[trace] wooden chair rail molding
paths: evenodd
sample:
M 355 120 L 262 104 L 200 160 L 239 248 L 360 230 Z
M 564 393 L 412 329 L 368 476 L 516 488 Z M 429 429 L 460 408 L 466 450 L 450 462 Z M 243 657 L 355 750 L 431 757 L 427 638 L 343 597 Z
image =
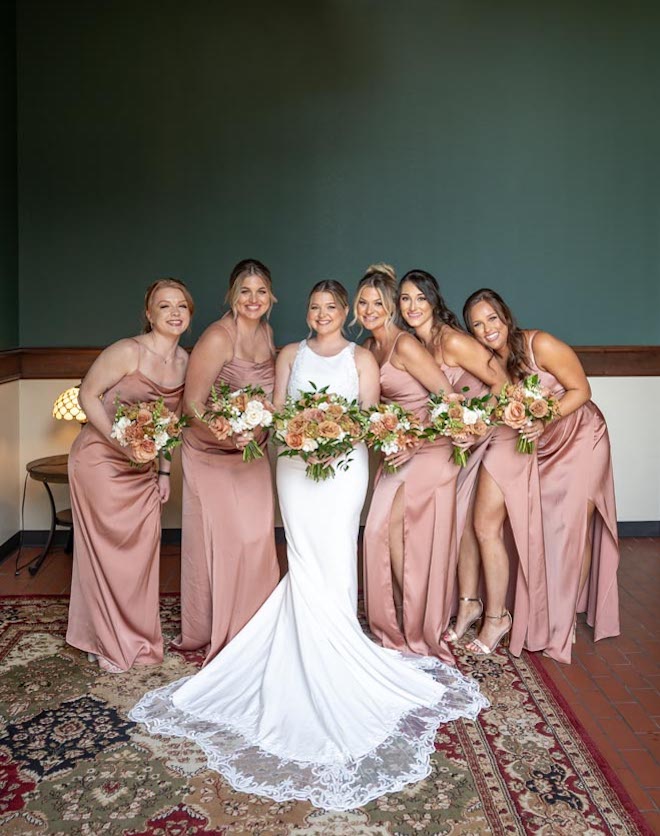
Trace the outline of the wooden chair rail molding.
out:
M 53 379 L 82 378 L 102 349 L 97 347 L 73 348 L 53 348 L 44 347 L 14 349 L 0 352 L 0 383 L 21 379 Z M 660 346 L 609 346 L 574 346 L 588 376 L 595 377 L 632 376 L 660 376 Z

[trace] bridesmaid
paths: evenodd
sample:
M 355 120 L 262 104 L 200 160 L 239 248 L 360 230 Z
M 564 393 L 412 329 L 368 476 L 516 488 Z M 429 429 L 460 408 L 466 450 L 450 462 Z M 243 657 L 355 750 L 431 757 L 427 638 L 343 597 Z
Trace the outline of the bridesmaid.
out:
M 277 585 L 279 574 L 274 537 L 274 508 L 270 462 L 266 450 L 263 457 L 248 463 L 242 460 L 241 452 L 249 439 L 241 437 L 218 441 L 206 425 L 195 418 L 184 434 L 182 459 L 184 473 L 182 527 L 182 633 L 174 645 L 181 649 L 207 648 L 206 665 L 248 622 Z M 199 412 L 208 401 L 212 386 L 225 382 L 234 390 L 248 385 L 259 386 L 272 398 L 275 373 L 275 352 L 271 327 L 266 320 L 276 300 L 273 294 L 270 270 L 258 260 L 248 259 L 238 263 L 232 271 L 226 300 L 231 310 L 207 328 L 193 348 L 186 378 L 184 401 L 188 414 Z
M 466 398 L 481 397 L 491 392 L 498 396 L 507 379 L 505 373 L 489 351 L 462 328 L 457 317 L 447 306 L 434 276 L 423 270 L 408 271 L 399 284 L 399 312 L 403 320 L 432 355 L 456 392 L 462 392 L 467 387 Z M 459 545 L 458 570 L 458 609 L 455 626 L 444 634 L 445 641 L 457 642 L 482 615 L 483 605 L 479 595 L 480 553 L 473 526 L 473 506 L 480 463 L 490 439 L 487 435 L 471 448 L 467 466 L 460 469 L 457 482 L 457 538 Z M 445 601 L 446 607 L 454 609 L 455 600 Z
M 499 426 L 494 431 L 483 457 L 478 479 L 474 511 L 474 527 L 481 554 L 487 598 L 483 622 L 477 638 L 467 645 L 468 651 L 480 655 L 487 655 L 493 652 L 499 643 L 510 644 L 511 654 L 519 656 L 523 648 L 534 651 L 545 649 L 548 642 L 548 606 L 538 461 L 536 452 L 530 455 L 518 453 L 515 448 L 519 433 L 506 426 Z M 468 330 L 493 353 L 491 330 L 483 334 L 484 303 L 474 294 L 465 302 L 463 314 Z M 511 381 L 518 381 L 528 373 L 518 351 L 514 349 L 505 361 L 495 352 L 493 356 Z M 521 333 L 512 319 L 509 324 L 511 343 L 518 347 Z M 536 429 L 531 427 L 525 434 L 529 438 L 535 437 Z M 507 608 L 507 599 L 512 602 L 513 616 Z M 515 566 L 514 576 L 510 577 L 510 562 Z
M 489 346 L 502 363 L 517 363 L 524 374 L 537 374 L 542 385 L 550 390 L 559 403 L 559 417 L 546 425 L 536 422 L 529 436 L 538 438 L 538 454 L 548 590 L 550 638 L 544 652 L 561 662 L 570 663 L 577 613 L 587 611 L 587 621 L 594 629 L 594 640 L 620 635 L 617 577 L 619 557 L 615 502 L 609 438 L 604 416 L 590 399 L 591 390 L 583 369 L 574 351 L 562 341 L 543 331 L 518 329 L 510 309 L 496 292 L 485 288 L 472 295 L 466 304 L 471 330 L 483 344 Z
M 120 340 L 103 351 L 91 367 L 80 388 L 80 402 L 89 420 L 72 445 L 68 466 L 73 522 L 76 531 L 67 642 L 83 651 L 105 671 L 118 674 L 136 665 L 160 664 L 164 655 L 159 615 L 159 563 L 161 528 L 161 504 L 168 500 L 170 492 L 170 462 L 161 457 L 157 473 L 152 464 L 136 466 L 129 460 L 129 451 L 110 438 L 117 398 L 124 404 L 162 399 L 174 413 L 180 410 L 188 354 L 177 343 L 189 326 L 194 307 L 192 298 L 184 283 L 174 279 L 162 279 L 152 284 L 145 293 L 145 332 L 138 337 Z
M 453 462 L 449 440 L 442 439 L 434 444 L 425 443 L 414 449 L 388 456 L 388 461 L 400 469 L 392 475 L 378 474 L 364 536 L 365 603 L 371 630 L 385 647 L 425 655 L 434 655 L 452 665 L 455 659 L 441 635 L 448 625 L 457 559 L 456 528 L 456 484 L 459 468 Z M 385 402 L 396 402 L 426 422 L 428 418 L 427 404 L 429 392 L 453 391 L 448 379 L 418 340 L 395 325 L 397 290 L 396 276 L 390 265 L 374 265 L 368 269 L 358 286 L 354 307 L 355 319 L 373 334 L 368 344 L 380 367 L 381 399 Z

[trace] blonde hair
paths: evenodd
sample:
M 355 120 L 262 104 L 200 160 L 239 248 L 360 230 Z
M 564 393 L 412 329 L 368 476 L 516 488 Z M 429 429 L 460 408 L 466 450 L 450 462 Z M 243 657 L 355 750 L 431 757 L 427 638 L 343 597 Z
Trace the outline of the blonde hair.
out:
M 143 324 L 143 333 L 149 333 L 152 329 L 152 325 L 148 318 L 147 314 L 154 295 L 157 291 L 163 288 L 172 288 L 180 291 L 187 302 L 191 318 L 193 316 L 195 307 L 192 295 L 183 281 L 173 278 L 163 278 L 155 281 L 147 288 L 144 299 Z
M 349 299 L 347 290 L 338 280 L 329 279 L 317 282 L 310 291 L 307 302 L 307 309 L 308 315 L 312 297 L 317 293 L 327 293 L 332 296 L 337 305 L 348 311 L 349 307 Z M 307 338 L 311 337 L 313 333 L 311 326 Z
M 369 287 L 375 289 L 378 293 L 388 316 L 387 325 L 393 324 L 397 313 L 397 298 L 398 292 L 396 271 L 391 265 L 384 263 L 377 263 L 369 266 L 358 284 L 353 305 L 353 318 L 351 325 L 358 323 L 358 304 L 361 291 Z
M 231 309 L 235 318 L 237 316 L 236 307 L 244 279 L 250 276 L 257 276 L 263 280 L 269 292 L 270 302 L 269 308 L 266 314 L 267 319 L 269 317 L 273 306 L 277 301 L 272 289 L 272 280 L 270 271 L 266 265 L 255 259 L 244 259 L 235 265 L 230 275 L 229 287 L 225 297 L 225 302 Z

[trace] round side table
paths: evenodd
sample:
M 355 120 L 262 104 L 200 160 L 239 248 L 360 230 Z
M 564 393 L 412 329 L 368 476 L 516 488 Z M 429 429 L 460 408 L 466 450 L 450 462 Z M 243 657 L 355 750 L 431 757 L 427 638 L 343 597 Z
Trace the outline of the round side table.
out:
M 72 554 L 73 538 L 73 522 L 70 508 L 57 511 L 52 493 L 49 484 L 68 484 L 68 454 L 45 457 L 29 462 L 25 467 L 30 478 L 43 484 L 49 499 L 51 511 L 51 522 L 47 541 L 43 550 L 29 567 L 30 574 L 34 576 L 39 570 L 50 550 L 57 525 L 70 529 L 65 549 L 66 554 Z

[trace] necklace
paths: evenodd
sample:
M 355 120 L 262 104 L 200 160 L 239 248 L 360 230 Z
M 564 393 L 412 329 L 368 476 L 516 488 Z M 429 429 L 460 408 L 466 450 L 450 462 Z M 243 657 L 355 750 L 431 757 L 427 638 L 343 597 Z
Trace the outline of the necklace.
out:
M 158 351 L 154 348 L 147 345 L 147 348 L 160 359 L 163 364 L 166 365 L 170 363 L 174 358 L 176 354 L 176 345 L 170 356 L 166 358 Z

